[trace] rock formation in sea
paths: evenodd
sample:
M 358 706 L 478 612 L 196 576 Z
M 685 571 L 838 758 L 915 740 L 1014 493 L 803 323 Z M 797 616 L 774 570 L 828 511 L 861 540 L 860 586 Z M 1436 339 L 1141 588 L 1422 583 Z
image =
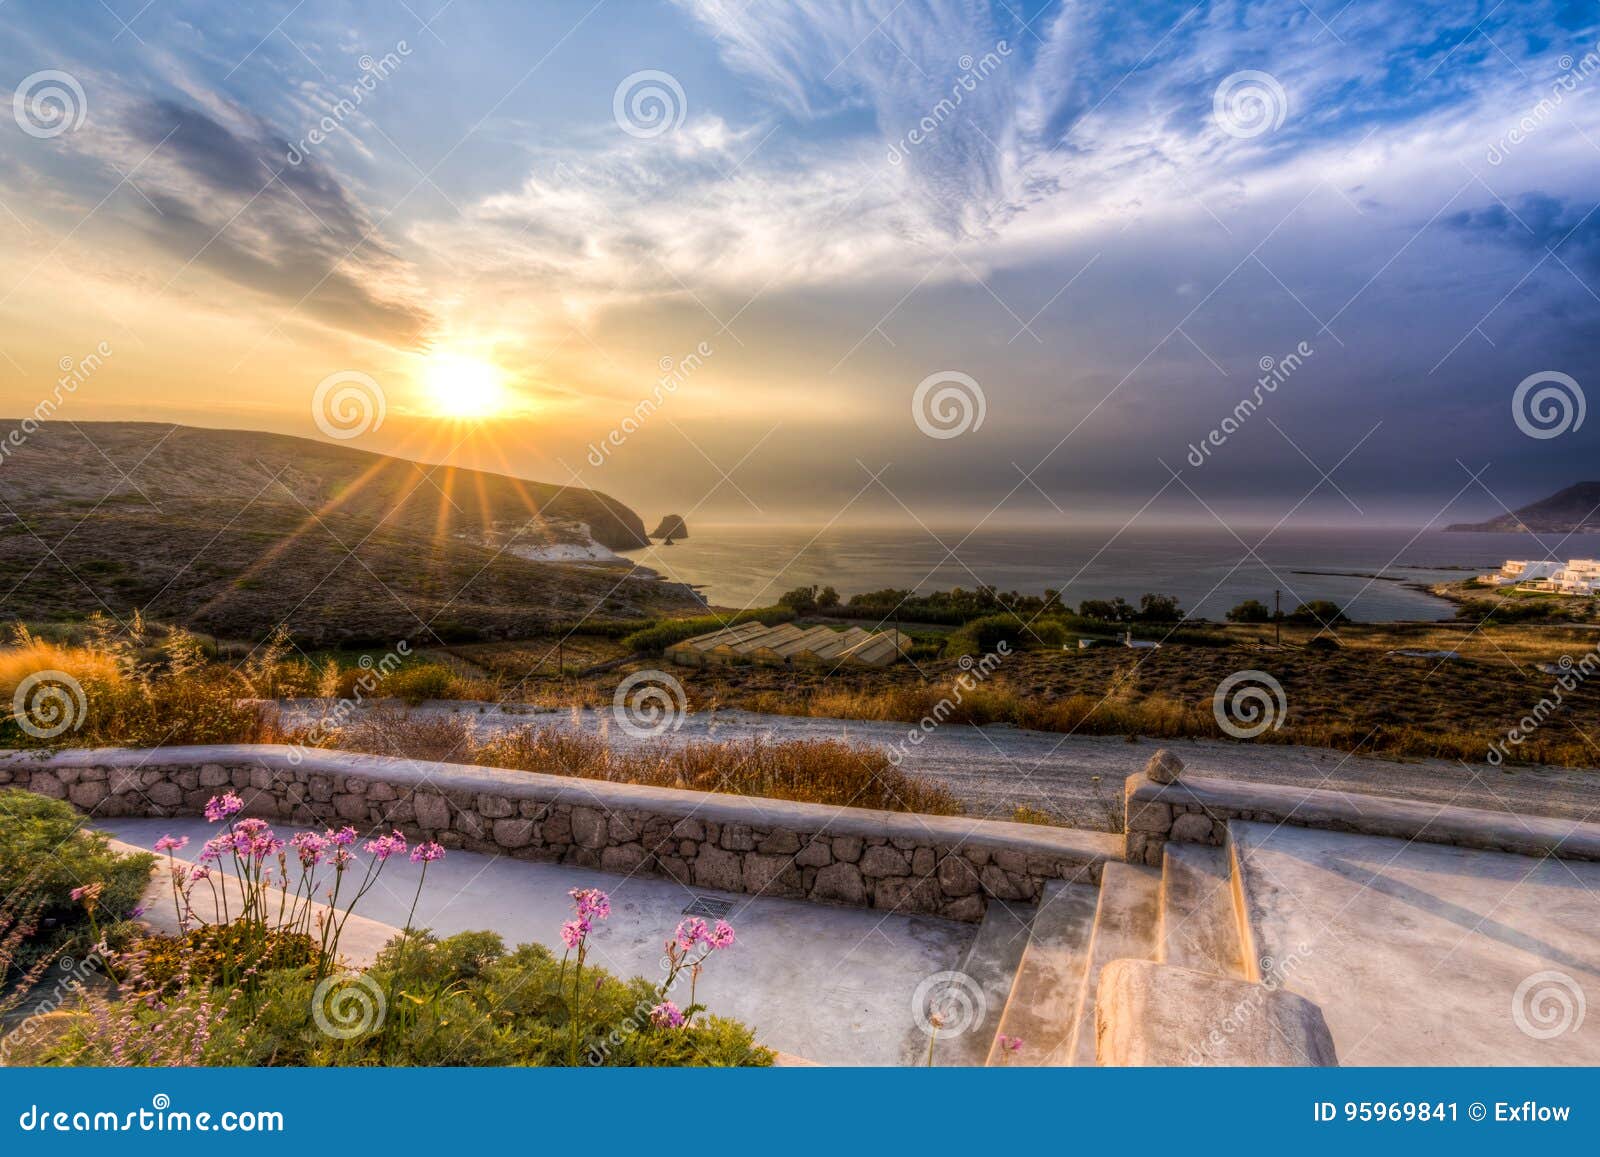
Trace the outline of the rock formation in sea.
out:
M 676 540 L 688 537 L 688 530 L 681 515 L 671 514 L 663 517 L 657 527 L 651 533 L 651 538 L 658 539 Z

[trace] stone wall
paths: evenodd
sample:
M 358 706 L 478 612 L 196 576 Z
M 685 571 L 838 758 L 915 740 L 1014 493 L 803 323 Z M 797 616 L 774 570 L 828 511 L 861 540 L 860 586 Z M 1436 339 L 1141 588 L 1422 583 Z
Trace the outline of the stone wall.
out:
M 1351 832 L 1527 855 L 1600 861 L 1600 824 L 1490 811 L 1378 796 L 1188 776 L 1169 782 L 1156 782 L 1143 772 L 1126 780 L 1123 858 L 1130 863 L 1160 866 L 1167 841 L 1224 845 L 1229 820 L 1245 820 Z
M 68 750 L 51 755 L 17 752 L 0 755 L 0 783 L 67 800 L 93 817 L 197 815 L 210 797 L 230 789 L 240 793 L 247 815 L 307 825 L 352 824 L 363 830 L 397 827 L 412 838 L 432 838 L 447 847 L 596 868 L 611 872 L 659 874 L 697 888 L 797 898 L 977 922 L 989 900 L 1035 902 L 1050 880 L 1098 881 L 1101 863 L 1121 856 L 1117 836 L 1044 826 L 874 811 L 603 782 L 517 771 L 271 746 L 242 745 L 144 750 Z

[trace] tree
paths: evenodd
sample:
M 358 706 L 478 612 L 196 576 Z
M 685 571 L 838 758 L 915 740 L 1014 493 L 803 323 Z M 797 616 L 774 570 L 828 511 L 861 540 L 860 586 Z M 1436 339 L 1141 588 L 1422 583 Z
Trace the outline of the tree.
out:
M 1303 602 L 1286 619 L 1292 623 L 1323 626 L 1328 626 L 1350 621 L 1342 609 L 1331 600 L 1320 599 Z
M 816 597 L 816 607 L 824 609 L 830 609 L 838 606 L 840 602 L 840 596 L 834 587 L 829 585 L 821 588 Z
M 1134 617 L 1143 622 L 1169 623 L 1181 621 L 1183 614 L 1177 597 L 1152 593 L 1147 593 L 1141 596 L 1138 614 Z
M 1083 600 L 1079 606 L 1079 614 L 1086 618 L 1107 622 L 1126 622 L 1132 620 L 1132 608 L 1121 596 L 1110 600 Z
M 817 586 L 797 587 L 781 595 L 778 601 L 780 605 L 790 608 L 798 614 L 805 614 L 817 606 L 819 593 Z
M 1255 599 L 1246 599 L 1225 614 L 1229 622 L 1252 624 L 1265 623 L 1271 621 L 1271 611 L 1264 603 Z

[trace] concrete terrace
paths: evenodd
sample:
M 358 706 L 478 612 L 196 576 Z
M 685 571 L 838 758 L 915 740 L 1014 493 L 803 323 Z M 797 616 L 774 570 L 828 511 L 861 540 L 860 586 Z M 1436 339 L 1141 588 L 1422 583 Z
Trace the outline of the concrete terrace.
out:
M 413 926 L 430 928 L 439 936 L 486 928 L 500 933 L 509 945 L 537 941 L 560 955 L 559 926 L 571 916 L 570 888 L 600 887 L 612 896 L 612 915 L 592 937 L 592 961 L 619 976 L 661 977 L 662 946 L 692 901 L 703 898 L 726 902 L 739 938 L 734 948 L 711 960 L 701 978 L 697 995 L 714 1012 L 749 1024 L 763 1045 L 819 1063 L 843 1065 L 916 1064 L 928 1041 L 915 1026 L 912 996 L 925 976 L 958 969 L 977 926 L 938 919 L 691 888 L 668 879 L 619 875 L 565 865 L 532 862 L 456 850 L 431 868 Z M 148 849 L 165 833 L 191 837 L 185 854 L 194 854 L 217 827 L 194 817 L 166 819 L 114 819 L 94 825 L 128 844 Z M 356 910 L 360 915 L 398 927 L 404 924 L 420 868 L 396 860 Z M 301 828 L 276 824 L 284 839 Z

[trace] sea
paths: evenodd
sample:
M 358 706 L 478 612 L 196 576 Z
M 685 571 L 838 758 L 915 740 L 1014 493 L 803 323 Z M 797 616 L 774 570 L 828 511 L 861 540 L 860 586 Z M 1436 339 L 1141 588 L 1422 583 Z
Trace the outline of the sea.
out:
M 1454 606 L 1410 585 L 1453 581 L 1498 568 L 1507 558 L 1591 557 L 1600 551 L 1600 537 L 1380 529 L 1292 528 L 1226 531 L 1220 528 L 977 529 L 965 530 L 691 524 L 689 538 L 627 553 L 629 558 L 671 580 L 694 585 L 712 606 L 740 608 L 773 604 L 788 589 L 805 585 L 832 585 L 844 596 L 885 588 L 928 591 L 983 584 L 1031 595 L 1057 588 L 1066 603 L 1120 596 L 1134 603 L 1145 592 L 1175 595 L 1189 615 L 1217 619 L 1248 597 L 1272 606 L 1277 594 L 1286 613 L 1306 599 L 1332 599 L 1357 621 L 1444 620 L 1454 617 Z

